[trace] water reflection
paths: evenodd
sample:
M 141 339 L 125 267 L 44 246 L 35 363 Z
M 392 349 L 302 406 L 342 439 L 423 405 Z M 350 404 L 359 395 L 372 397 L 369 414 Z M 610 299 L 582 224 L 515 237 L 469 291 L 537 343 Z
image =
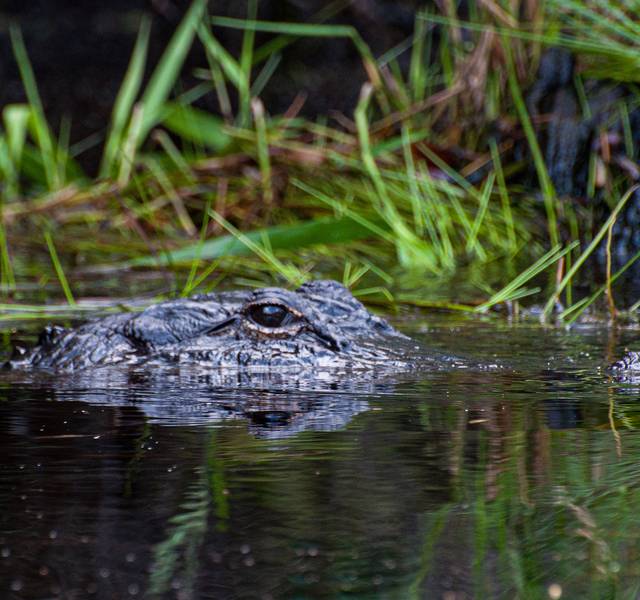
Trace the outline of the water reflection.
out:
M 97 377 L 4 379 L 0 385 L 0 598 L 342 598 L 478 598 L 549 597 L 560 590 L 564 597 L 633 597 L 638 593 L 640 484 L 637 387 L 610 381 L 598 368 L 606 362 L 607 332 L 568 333 L 535 329 L 509 330 L 473 323 L 454 329 L 446 322 L 431 324 L 426 336 L 431 346 L 511 365 L 511 369 L 483 370 L 467 369 L 414 374 L 404 380 L 390 377 L 289 388 L 275 379 L 223 385 L 199 372 L 103 372 Z
M 253 372 L 213 371 L 190 366 L 123 367 L 106 367 L 74 374 L 64 374 L 7 372 L 5 376 L 7 384 L 24 392 L 28 390 L 56 401 L 72 401 L 93 405 L 139 411 L 150 422 L 176 426 L 197 425 L 219 425 L 226 421 L 240 419 L 248 423 L 249 430 L 258 437 L 271 438 L 287 437 L 303 431 L 332 431 L 344 427 L 353 416 L 368 409 L 367 394 L 384 394 L 392 388 L 373 373 L 359 373 L 348 379 L 332 381 L 325 378 L 288 379 L 285 372 Z

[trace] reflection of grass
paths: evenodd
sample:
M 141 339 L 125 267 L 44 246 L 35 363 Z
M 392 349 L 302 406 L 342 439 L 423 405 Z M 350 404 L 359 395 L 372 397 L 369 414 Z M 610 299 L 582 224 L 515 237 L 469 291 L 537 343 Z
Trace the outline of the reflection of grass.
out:
M 476 597 L 545 598 L 551 585 L 560 585 L 566 598 L 632 598 L 637 589 L 640 485 L 636 460 L 640 447 L 634 426 L 635 404 L 618 399 L 614 417 L 620 420 L 620 457 L 616 438 L 606 429 L 608 404 L 589 394 L 586 387 L 572 392 L 583 397 L 586 423 L 582 429 L 552 430 L 546 426 L 543 403 L 558 394 L 544 395 L 539 387 L 522 399 L 529 382 L 516 389 L 510 378 L 495 400 L 496 388 L 479 398 L 481 419 L 469 417 L 476 410 L 467 390 L 452 374 L 447 402 L 440 402 L 423 389 L 420 397 L 398 398 L 372 401 L 380 410 L 361 415 L 347 430 L 328 434 L 308 432 L 285 441 L 255 440 L 241 428 L 219 429 L 210 437 L 201 465 L 182 483 L 186 490 L 154 551 L 154 570 L 150 582 L 151 596 L 162 596 L 170 581 L 180 581 L 183 590 L 194 592 L 197 576 L 206 578 L 212 567 L 205 557 L 212 551 L 222 554 L 220 579 L 233 582 L 239 596 L 255 591 L 257 584 L 287 597 L 341 596 L 423 598 L 448 577 L 454 590 Z M 246 572 L 232 566 L 234 553 L 242 544 L 249 544 L 255 562 Z M 235 511 L 231 521 L 230 497 Z
M 423 597 L 421 586 L 431 570 L 436 554 L 436 547 L 441 535 L 447 519 L 451 517 L 452 506 L 446 505 L 428 517 L 427 522 L 424 526 L 426 530 L 419 560 L 419 567 L 414 580 L 408 588 L 406 598 L 409 599 L 417 599 Z
M 0 169 L 3 224 L 0 228 L 1 288 L 10 292 L 39 271 L 43 282 L 54 277 L 38 243 L 32 243 L 35 256 L 24 257 L 11 226 L 19 221 L 29 231 L 44 229 L 49 250 L 59 251 L 54 274 L 70 304 L 74 280 L 68 268 L 76 261 L 99 266 L 186 269 L 183 290 L 209 289 L 227 275 L 262 283 L 275 279 L 293 284 L 315 273 L 338 277 L 343 268 L 367 270 L 361 282 L 365 290 L 382 290 L 376 298 L 384 301 L 390 287 L 403 302 L 425 303 L 424 277 L 444 281 L 470 270 L 476 274 L 478 294 L 448 299 L 443 305 L 493 304 L 531 296 L 550 305 L 563 293 L 567 308 L 560 318 L 575 319 L 594 299 L 573 302 L 573 284 L 588 277 L 597 237 L 585 251 L 576 240 L 589 244 L 589 215 L 576 215 L 572 203 L 559 201 L 550 181 L 533 116 L 528 113 L 525 94 L 543 47 L 563 47 L 576 53 L 593 76 L 613 75 L 624 83 L 637 79 L 637 19 L 623 2 L 577 1 L 509 10 L 492 2 L 474 5 L 465 22 L 452 13 L 417 13 L 414 36 L 376 58 L 355 28 L 325 22 L 341 8 L 334 2 L 303 24 L 256 21 L 256 2 L 249 2 L 247 20 L 205 16 L 206 1 L 194 0 L 147 83 L 143 82 L 150 34 L 149 21 L 143 21 L 121 89 L 115 102 L 103 150 L 99 182 L 90 182 L 74 160 L 81 147 L 69 147 L 64 126 L 57 139 L 45 119 L 34 75 L 20 31 L 12 28 L 11 39 L 29 103 L 4 107 L 0 139 Z M 259 96 L 289 46 L 302 37 L 343 38 L 360 53 L 366 81 L 353 120 L 335 128 L 325 119 L 306 121 L 293 109 L 286 117 L 267 115 Z M 599 193 L 610 206 L 621 206 L 627 180 L 593 151 L 589 194 Z M 535 209 L 535 192 L 522 187 L 523 166 L 511 151 L 522 135 L 531 152 L 546 213 Z M 209 68 L 195 71 L 200 83 L 174 94 L 185 58 L 194 43 L 205 49 Z M 630 159 L 635 151 L 629 116 L 639 101 L 630 93 L 617 110 Z M 233 56 L 215 37 L 220 26 L 243 31 L 239 56 Z M 205 93 L 218 97 L 221 116 L 210 114 L 193 105 Z M 584 82 L 578 76 L 576 84 L 584 111 L 588 112 Z M 510 124 L 500 139 L 493 134 L 494 123 Z M 399 64 L 404 53 L 411 58 L 406 74 Z M 258 46 L 256 32 L 272 37 Z M 595 168 L 602 169 L 596 187 Z M 500 274 L 487 280 L 489 269 Z M 238 115 L 230 110 L 237 99 Z
M 187 598 L 194 597 L 195 584 L 201 569 L 201 548 L 209 529 L 211 517 L 215 517 L 217 530 L 224 532 L 230 511 L 225 486 L 225 479 L 222 460 L 216 456 L 216 436 L 213 432 L 209 437 L 207 457 L 205 464 L 197 469 L 198 476 L 190 484 L 184 495 L 184 501 L 180 504 L 179 511 L 169 519 L 165 539 L 153 547 L 153 565 L 149 581 L 147 596 L 152 597 L 162 597 L 171 590 L 171 583 L 178 579 Z
M 199 478 L 193 482 L 185 493 L 185 500 L 180 506 L 180 512 L 169 519 L 170 526 L 165 540 L 154 546 L 153 553 L 154 559 L 148 587 L 148 597 L 163 597 L 171 588 L 171 583 L 178 577 L 187 597 L 193 597 L 193 591 L 198 573 L 200 548 L 208 528 L 210 508 L 210 493 L 206 473 L 201 470 Z
M 537 434 L 543 441 L 541 447 L 531 444 L 536 439 L 514 431 L 502 438 L 500 454 L 495 454 L 497 432 L 481 435 L 480 461 L 455 480 L 462 488 L 460 501 L 430 515 L 425 526 L 424 544 L 429 550 L 422 559 L 418 577 L 406 596 L 419 597 L 419 582 L 426 580 L 432 568 L 432 555 L 447 546 L 446 538 L 453 533 L 474 547 L 473 576 L 468 578 L 473 584 L 477 597 L 490 597 L 497 590 L 518 598 L 547 598 L 549 586 L 558 585 L 566 597 L 619 598 L 635 597 L 638 590 L 637 541 L 640 530 L 637 519 L 640 502 L 640 483 L 635 458 L 640 447 L 637 434 L 623 435 L 619 446 L 616 436 L 608 432 L 592 434 L 583 430 L 544 432 L 544 428 Z M 524 416 L 513 413 L 512 418 L 522 426 Z M 466 527 L 469 531 L 465 538 L 458 532 Z M 443 527 L 441 519 L 448 516 L 450 522 Z M 544 460 L 548 465 L 540 472 Z M 470 432 L 460 431 L 467 438 Z M 621 447 L 622 456 L 615 456 Z

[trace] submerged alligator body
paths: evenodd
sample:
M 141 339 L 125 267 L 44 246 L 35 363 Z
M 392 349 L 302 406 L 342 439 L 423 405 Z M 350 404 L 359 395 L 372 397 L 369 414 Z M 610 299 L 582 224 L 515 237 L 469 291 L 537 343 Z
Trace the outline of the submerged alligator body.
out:
M 310 372 L 328 369 L 368 369 L 379 366 L 400 369 L 411 364 L 408 354 L 416 347 L 407 337 L 398 332 L 383 319 L 372 314 L 341 285 L 333 281 L 312 281 L 293 291 L 276 288 L 266 288 L 253 291 L 210 294 L 160 303 L 141 312 L 108 316 L 71 329 L 50 326 L 41 334 L 38 345 L 30 351 L 18 350 L 7 366 L 16 369 L 41 369 L 71 372 L 104 365 L 175 364 L 195 364 L 208 367 L 263 371 L 272 369 Z

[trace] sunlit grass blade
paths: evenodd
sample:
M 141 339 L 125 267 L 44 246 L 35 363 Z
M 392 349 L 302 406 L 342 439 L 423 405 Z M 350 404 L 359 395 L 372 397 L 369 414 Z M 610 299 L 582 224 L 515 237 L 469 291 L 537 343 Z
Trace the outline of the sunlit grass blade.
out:
M 503 217 L 506 226 L 507 232 L 508 245 L 511 252 L 515 252 L 517 246 L 515 229 L 512 209 L 508 190 L 498 148 L 493 137 L 490 141 L 491 154 L 498 187 L 498 191 L 501 201 Z
M 584 0 L 578 2 L 574 0 L 550 0 L 547 7 L 563 15 L 570 16 L 570 21 L 574 27 L 588 37 L 595 35 L 600 36 L 604 33 L 626 40 L 633 44 L 637 44 L 640 33 L 640 28 L 626 15 L 615 7 L 614 2 L 607 2 L 606 6 L 602 6 L 605 12 L 592 9 Z M 575 14 L 583 18 L 587 21 L 582 23 L 576 19 Z
M 143 104 L 136 104 L 133 109 L 131 119 L 121 146 L 121 153 L 117 180 L 119 187 L 124 187 L 129 182 L 133 168 L 137 151 L 142 139 L 142 130 L 143 116 L 145 112 Z
M 491 173 L 486 181 L 480 197 L 480 201 L 478 211 L 467 240 L 466 248 L 467 252 L 475 251 L 479 257 L 486 257 L 486 254 L 477 240 L 479 232 L 485 218 L 495 179 L 495 174 Z
M 342 216 L 346 216 L 369 231 L 371 235 L 386 241 L 390 244 L 394 243 L 394 236 L 388 229 L 384 223 L 379 222 L 379 219 L 374 222 L 356 211 L 351 209 L 343 203 L 334 199 L 311 187 L 299 179 L 293 179 L 291 183 L 308 194 L 318 199 L 334 209 L 336 213 Z
M 195 181 L 194 174 L 190 164 L 175 144 L 168 133 L 159 129 L 154 132 L 153 140 L 157 142 L 184 177 L 186 181 L 193 182 Z
M 75 306 L 76 302 L 74 298 L 63 268 L 58 256 L 55 246 L 52 239 L 50 231 L 46 230 L 44 233 L 45 240 L 49 251 L 51 260 L 63 291 L 69 305 Z
M 173 182 L 165 171 L 153 157 L 147 156 L 144 161 L 147 166 L 158 182 L 161 188 L 173 206 L 179 222 L 185 233 L 190 237 L 194 236 L 197 230 L 185 206 L 182 198 L 175 188 Z
M 426 223 L 425 214 L 421 200 L 421 196 L 417 181 L 417 176 L 415 164 L 413 157 L 412 149 L 411 132 L 406 124 L 402 130 L 402 142 L 403 156 L 409 185 L 410 195 L 410 200 L 413 216 L 414 228 L 417 234 L 422 236 L 426 227 L 429 227 Z
M 424 97 L 427 84 L 427 72 L 428 60 L 425 51 L 425 38 L 427 34 L 428 25 L 424 17 L 426 13 L 423 10 L 418 13 L 415 23 L 410 65 L 409 72 L 409 88 L 411 91 L 413 101 L 421 101 Z
M 367 112 L 373 88 L 370 83 L 365 83 L 362 89 L 360 99 L 355 111 L 355 117 L 360 145 L 360 153 L 364 168 L 372 182 L 375 190 L 373 205 L 394 232 L 396 237 L 396 247 L 399 260 L 406 267 L 424 266 L 432 270 L 438 270 L 432 253 L 429 251 L 429 247 L 408 228 L 403 218 L 399 213 L 394 202 L 390 198 L 385 184 L 371 151 L 371 147 Z
M 5 200 L 14 196 L 17 194 L 17 182 L 18 180 L 7 141 L 5 136 L 0 133 L 0 179 L 4 182 L 4 186 L 0 191 L 0 208 Z
M 20 173 L 23 150 L 26 141 L 31 110 L 27 104 L 12 104 L 5 106 L 2 112 L 5 135 L 0 135 L 0 173 L 4 184 L 0 201 L 17 196 L 20 188 Z
M 211 218 L 213 219 L 226 230 L 238 241 L 272 268 L 274 272 L 278 274 L 291 284 L 298 287 L 302 283 L 308 278 L 303 272 L 291 263 L 284 263 L 275 256 L 270 237 L 266 234 L 263 234 L 258 241 L 250 238 L 235 227 L 219 214 L 211 210 Z
M 283 33 L 271 39 L 255 50 L 253 58 L 255 65 L 267 60 L 271 57 L 280 53 L 283 49 L 297 40 L 299 36 Z M 334 0 L 322 6 L 309 20 L 309 25 L 318 24 L 322 24 L 344 10 L 349 6 L 350 0 Z
M 16 170 L 19 172 L 20 162 L 27 135 L 31 109 L 28 105 L 22 104 L 11 104 L 5 106 L 3 110 L 3 122 L 5 129 L 8 149 Z

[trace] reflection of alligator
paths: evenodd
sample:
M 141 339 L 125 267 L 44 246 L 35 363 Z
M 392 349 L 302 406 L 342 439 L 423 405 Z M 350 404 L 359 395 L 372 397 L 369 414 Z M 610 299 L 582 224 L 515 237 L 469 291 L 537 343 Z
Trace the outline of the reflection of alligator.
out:
M 184 425 L 222 424 L 229 421 L 246 420 L 250 432 L 257 437 L 271 439 L 288 437 L 303 431 L 332 431 L 344 428 L 355 415 L 369 410 L 369 399 L 388 393 L 392 388 L 383 376 L 374 377 L 372 372 L 360 372 L 335 383 L 307 380 L 292 381 L 267 373 L 223 373 L 195 365 L 172 365 L 150 368 L 146 365 L 117 365 L 71 373 L 19 372 L 9 373 L 7 384 L 25 391 L 32 398 L 48 397 L 64 403 L 79 402 L 89 405 L 109 407 L 129 412 L 138 411 L 151 422 L 167 425 Z
M 49 326 L 41 336 L 37 347 L 30 351 L 19 351 L 7 365 L 11 368 L 74 371 L 95 366 L 119 364 L 164 363 L 197 364 L 216 368 L 248 371 L 273 370 L 316 373 L 328 369 L 365 369 L 378 366 L 395 369 L 408 367 L 414 344 L 382 319 L 369 313 L 342 285 L 332 281 L 315 281 L 303 285 L 294 292 L 277 288 L 203 295 L 161 303 L 141 312 L 109 316 L 71 330 Z

